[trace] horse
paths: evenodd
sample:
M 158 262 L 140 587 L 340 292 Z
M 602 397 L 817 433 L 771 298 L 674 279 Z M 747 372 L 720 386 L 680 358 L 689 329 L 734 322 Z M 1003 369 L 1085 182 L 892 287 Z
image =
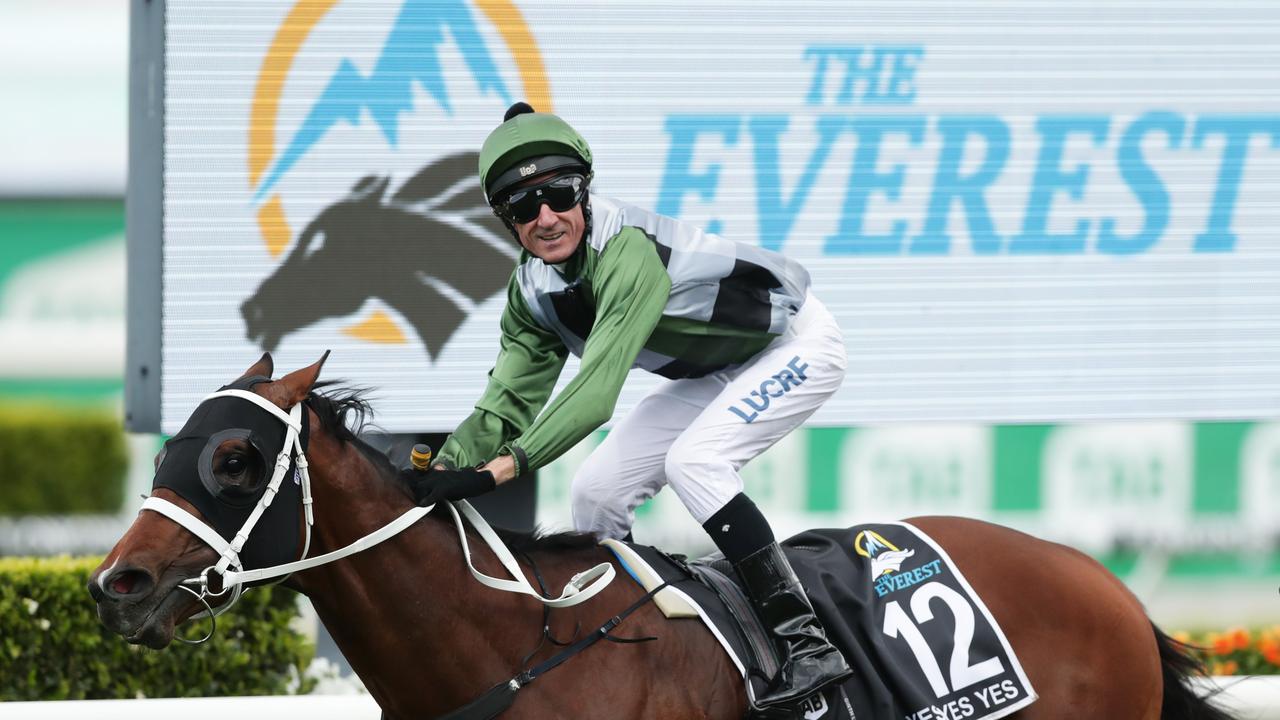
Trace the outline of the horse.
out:
M 547 638 L 566 643 L 582 630 L 606 626 L 626 609 L 634 610 L 615 630 L 635 639 L 658 638 L 650 642 L 593 644 L 521 690 L 503 718 L 606 718 L 727 720 L 744 717 L 749 705 L 741 674 L 702 625 L 667 621 L 633 582 L 613 582 L 585 603 L 549 611 L 529 596 L 494 591 L 475 582 L 465 567 L 468 555 L 446 513 L 438 507 L 397 535 L 355 555 L 294 573 L 283 584 L 309 597 L 351 665 L 388 718 L 434 718 L 463 706 L 533 663 L 545 662 L 559 651 Z M 1228 720 L 1229 716 L 1189 689 L 1188 677 L 1203 672 L 1182 646 L 1155 627 L 1136 598 L 1106 568 L 1076 550 L 973 518 L 930 516 L 908 520 L 943 547 L 998 620 L 1040 699 L 1009 716 L 1018 720 Z M 304 417 L 314 525 L 310 556 L 334 551 L 415 509 L 389 458 L 361 440 L 351 426 L 371 410 L 357 391 L 317 380 L 324 360 L 271 381 L 271 355 L 265 354 L 240 379 L 262 403 Z M 173 640 L 176 627 L 205 608 L 193 592 L 179 592 L 219 559 L 219 553 L 185 527 L 156 512 L 142 512 L 90 577 L 89 589 L 104 625 L 131 643 L 162 649 Z M 522 570 L 545 586 L 560 587 L 585 566 L 618 561 L 592 537 L 573 533 L 543 535 L 502 531 Z M 270 467 L 241 432 L 214 434 L 211 444 L 214 488 L 261 488 Z M 502 561 L 468 529 L 477 570 L 501 573 Z M 201 518 L 201 509 L 158 481 L 152 494 Z M 293 541 L 305 511 L 296 505 L 285 508 Z M 168 464 L 157 458 L 158 480 Z
M 388 198 L 389 178 L 368 176 L 358 181 L 345 197 L 327 206 L 305 226 L 287 256 L 240 307 L 247 338 L 271 353 L 285 336 L 327 318 L 352 315 L 374 297 L 393 309 L 413 328 L 429 357 L 436 356 L 474 307 L 505 288 L 511 268 L 521 249 L 484 202 L 476 172 L 478 153 L 459 153 L 425 166 Z M 307 303 L 295 302 L 299 289 L 323 283 L 326 292 L 311 294 Z M 325 278 L 342 277 L 341 283 L 326 282 Z

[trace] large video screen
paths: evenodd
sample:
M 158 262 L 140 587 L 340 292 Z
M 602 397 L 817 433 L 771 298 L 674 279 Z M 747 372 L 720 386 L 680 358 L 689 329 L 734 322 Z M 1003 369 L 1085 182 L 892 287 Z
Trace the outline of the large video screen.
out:
M 369 387 L 379 425 L 391 432 L 452 430 L 479 397 L 498 348 L 498 322 L 518 247 L 486 206 L 475 175 L 478 148 L 511 103 L 521 100 L 564 117 L 590 141 L 596 160 L 593 190 L 794 257 L 811 270 L 815 293 L 840 319 L 851 359 L 844 387 L 810 421 L 820 427 L 908 421 L 1009 423 L 1139 418 L 1265 418 L 1280 409 L 1280 95 L 1280 8 L 1198 8 L 1186 2 L 1152 14 L 1132 4 L 1011 3 L 829 2 L 652 4 L 436 0 L 219 3 L 168 0 L 165 24 L 161 430 L 175 432 L 198 401 L 270 349 L 279 371 L 302 367 L 332 349 L 324 375 Z M 661 379 L 638 374 L 620 399 L 621 414 Z

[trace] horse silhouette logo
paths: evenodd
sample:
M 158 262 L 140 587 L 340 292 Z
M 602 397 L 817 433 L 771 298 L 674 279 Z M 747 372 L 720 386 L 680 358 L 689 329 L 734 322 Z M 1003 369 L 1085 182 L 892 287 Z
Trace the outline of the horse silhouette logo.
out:
M 903 562 L 914 555 L 915 551 L 911 549 L 902 550 L 875 531 L 866 530 L 858 533 L 854 541 L 855 551 L 860 555 L 869 559 L 871 564 L 871 577 L 874 578 L 900 571 Z
M 517 243 L 484 202 L 476 172 L 477 153 L 459 153 L 428 164 L 387 198 L 388 177 L 367 176 L 358 181 L 346 196 L 326 207 L 303 228 L 289 253 L 241 306 L 247 337 L 267 351 L 275 351 L 284 336 L 327 318 L 355 315 L 371 298 L 379 300 L 415 331 L 429 357 L 435 357 L 475 307 L 504 288 L 520 252 Z

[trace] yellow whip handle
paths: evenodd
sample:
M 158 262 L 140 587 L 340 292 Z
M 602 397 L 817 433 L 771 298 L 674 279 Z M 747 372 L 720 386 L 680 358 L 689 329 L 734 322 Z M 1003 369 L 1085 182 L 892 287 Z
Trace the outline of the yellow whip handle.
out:
M 430 468 L 430 462 L 433 456 L 432 450 L 428 445 L 419 443 L 414 445 L 412 449 L 410 459 L 414 468 L 420 471 L 428 471 Z

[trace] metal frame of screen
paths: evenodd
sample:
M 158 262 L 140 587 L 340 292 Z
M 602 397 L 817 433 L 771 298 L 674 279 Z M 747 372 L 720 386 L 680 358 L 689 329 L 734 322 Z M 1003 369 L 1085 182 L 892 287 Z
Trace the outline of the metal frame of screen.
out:
M 127 324 L 125 390 L 125 427 L 131 432 L 159 432 L 161 401 L 162 235 L 163 219 L 164 109 L 165 0 L 131 0 L 130 11 L 128 170 L 126 196 L 127 276 Z

